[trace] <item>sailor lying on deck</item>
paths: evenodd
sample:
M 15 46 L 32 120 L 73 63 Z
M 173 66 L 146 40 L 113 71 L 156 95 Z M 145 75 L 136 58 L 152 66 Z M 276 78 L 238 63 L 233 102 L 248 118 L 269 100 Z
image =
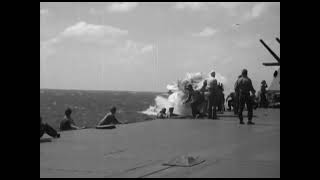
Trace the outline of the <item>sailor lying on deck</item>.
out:
M 46 133 L 50 136 L 54 138 L 60 138 L 60 134 L 53 128 L 48 124 L 42 121 L 41 115 L 40 117 L 40 138 Z
M 116 107 L 112 107 L 110 110 L 109 114 L 108 112 L 107 114 L 98 124 L 96 127 L 98 129 L 103 129 L 107 127 L 107 125 L 123 124 L 117 120 L 115 116 L 116 112 Z

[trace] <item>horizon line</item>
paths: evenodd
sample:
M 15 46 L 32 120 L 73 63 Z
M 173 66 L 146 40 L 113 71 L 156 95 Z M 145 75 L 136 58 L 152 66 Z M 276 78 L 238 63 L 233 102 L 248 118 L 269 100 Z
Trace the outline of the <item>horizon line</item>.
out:
M 69 88 L 71 89 L 50 88 L 40 88 L 40 90 L 64 90 L 68 91 L 69 89 L 69 91 L 73 90 L 78 91 L 113 91 L 128 92 L 142 92 L 157 93 L 165 93 L 168 91 L 153 91 L 147 90 L 149 91 L 139 90 L 118 90 L 106 89 L 100 90 L 102 89 L 75 89 Z

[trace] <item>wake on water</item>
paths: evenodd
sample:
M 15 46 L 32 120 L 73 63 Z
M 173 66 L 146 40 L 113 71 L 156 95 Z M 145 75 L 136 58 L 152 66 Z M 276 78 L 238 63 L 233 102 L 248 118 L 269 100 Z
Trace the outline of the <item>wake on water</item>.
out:
M 154 106 L 150 106 L 147 110 L 140 112 L 147 115 L 151 115 L 155 116 L 162 108 L 166 108 L 167 110 L 171 107 L 174 107 L 174 113 L 176 114 L 185 116 L 186 115 L 191 115 L 191 111 L 190 106 L 189 104 L 183 104 L 183 103 L 186 99 L 188 94 L 186 93 L 185 89 L 186 85 L 190 84 L 192 85 L 194 89 L 199 90 L 202 86 L 204 81 L 209 80 L 213 77 L 210 76 L 211 72 L 205 76 L 200 72 L 196 72 L 198 73 L 187 73 L 184 79 L 183 80 L 179 80 L 175 83 L 171 84 L 168 84 L 166 88 L 173 93 L 168 96 L 169 97 L 160 96 L 160 95 L 155 98 L 155 104 Z M 219 83 L 223 83 L 224 85 L 226 82 L 226 78 L 221 75 L 222 74 L 216 73 L 216 78 Z

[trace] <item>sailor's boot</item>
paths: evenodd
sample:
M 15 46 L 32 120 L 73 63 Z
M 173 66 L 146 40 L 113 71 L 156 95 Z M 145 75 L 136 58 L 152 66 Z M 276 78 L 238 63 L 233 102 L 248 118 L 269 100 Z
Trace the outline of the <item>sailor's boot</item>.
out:
M 245 124 L 243 120 L 243 118 L 242 113 L 239 113 L 240 124 Z
M 247 124 L 250 125 L 254 125 L 256 123 L 252 122 L 252 120 L 248 120 Z

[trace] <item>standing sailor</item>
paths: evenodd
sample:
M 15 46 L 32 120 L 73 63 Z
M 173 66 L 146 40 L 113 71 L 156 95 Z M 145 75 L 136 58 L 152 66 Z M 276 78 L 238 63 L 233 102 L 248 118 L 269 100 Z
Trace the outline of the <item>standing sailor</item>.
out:
M 239 106 L 239 93 L 236 88 L 237 82 L 242 76 L 243 75 L 239 75 L 237 81 L 236 81 L 234 86 L 235 94 L 234 109 L 234 114 L 237 115 L 238 114 Z
M 190 83 L 186 88 L 186 89 L 188 92 L 188 97 L 186 101 L 182 103 L 184 104 L 189 103 L 191 101 L 190 105 L 191 105 L 192 112 L 192 116 L 195 118 L 199 118 L 201 115 L 200 110 L 199 112 L 199 108 L 202 102 L 201 94 L 200 91 L 196 90 L 195 91 Z
M 202 102 L 201 111 L 203 112 L 201 112 L 203 116 L 206 116 L 207 114 L 208 107 L 207 109 L 208 104 L 208 100 L 207 85 L 207 80 L 204 80 L 203 85 L 199 91 L 200 91 L 202 98 Z
M 248 125 L 252 125 L 254 124 L 252 121 L 253 113 L 252 104 L 252 100 L 250 94 L 251 91 L 254 96 L 255 92 L 255 91 L 252 85 L 251 79 L 247 76 L 248 71 L 245 69 L 243 69 L 242 72 L 242 77 L 237 80 L 235 90 L 236 88 L 236 92 L 239 92 L 239 114 L 240 124 L 244 124 L 243 119 L 242 113 L 244 108 L 245 104 L 247 105 L 248 113 Z
M 208 84 L 209 97 L 208 98 L 208 118 L 211 119 L 217 119 L 216 108 L 218 104 L 218 84 L 216 79 L 215 78 L 215 71 L 211 72 L 211 79 L 209 79 Z
M 266 88 L 268 87 L 266 82 L 264 79 L 261 83 L 260 96 L 260 107 L 267 108 L 267 103 L 266 92 Z

